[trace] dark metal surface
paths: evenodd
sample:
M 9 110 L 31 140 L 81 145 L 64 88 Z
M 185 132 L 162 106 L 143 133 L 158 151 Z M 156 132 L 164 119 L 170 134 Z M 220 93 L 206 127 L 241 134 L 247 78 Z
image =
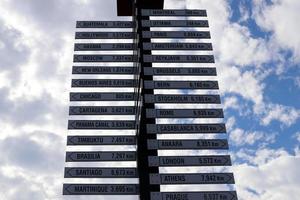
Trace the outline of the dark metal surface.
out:
M 67 178 L 137 178 L 137 169 L 135 168 L 96 168 L 78 167 L 66 167 L 65 170 L 64 177 Z
M 82 135 L 76 135 L 72 136 L 68 136 L 67 139 L 67 145 L 135 145 L 136 143 L 136 137 L 134 136 L 98 136 L 92 135 L 88 136 Z

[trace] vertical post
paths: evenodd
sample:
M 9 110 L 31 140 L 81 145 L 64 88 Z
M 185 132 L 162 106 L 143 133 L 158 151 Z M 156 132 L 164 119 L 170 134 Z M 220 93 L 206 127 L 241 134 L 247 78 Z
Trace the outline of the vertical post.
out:
M 149 156 L 158 156 L 157 150 L 149 150 L 147 147 L 147 139 L 157 139 L 156 134 L 147 134 L 147 124 L 155 124 L 155 118 L 150 119 L 146 117 L 146 109 L 154 109 L 155 107 L 154 103 L 146 103 L 143 98 L 147 94 L 154 94 L 154 89 L 145 89 L 143 86 L 143 80 L 153 80 L 153 75 L 144 75 L 144 67 L 152 67 L 152 63 L 148 63 L 144 62 L 143 55 L 151 55 L 151 50 L 143 50 L 143 42 L 149 42 L 152 40 L 149 38 L 143 38 L 142 31 L 150 31 L 150 27 L 142 27 L 142 20 L 149 20 L 149 16 L 142 16 L 141 13 L 142 5 L 138 1 L 136 5 L 137 7 L 137 11 L 136 22 L 138 27 L 137 32 L 138 37 L 139 61 L 141 67 L 141 71 L 140 78 L 142 88 L 141 91 L 142 102 L 138 140 L 138 152 L 137 150 L 138 158 L 138 169 L 140 185 L 140 200 L 150 200 L 150 196 L 151 192 L 160 192 L 160 185 L 150 185 L 149 176 L 150 173 L 159 173 L 159 167 L 149 167 L 148 160 Z

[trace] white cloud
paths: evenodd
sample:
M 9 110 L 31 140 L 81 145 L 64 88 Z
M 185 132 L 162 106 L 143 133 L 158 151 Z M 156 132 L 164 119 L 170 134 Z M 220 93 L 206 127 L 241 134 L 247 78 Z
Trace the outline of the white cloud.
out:
M 299 142 L 300 142 L 300 131 L 299 131 L 295 133 L 293 137 L 294 138 Z
M 278 104 L 271 104 L 273 103 L 265 105 L 260 105 L 256 106 L 254 111 L 258 114 L 262 116 L 262 120 L 261 121 L 262 125 L 269 125 L 272 121 L 276 120 L 280 122 L 284 125 L 286 126 L 290 126 L 296 122 L 299 119 L 300 115 L 300 110 L 295 109 L 295 108 Z
M 300 2 L 297 0 L 272 0 L 270 4 L 263 0 L 255 0 L 253 4 L 254 4 L 254 8 L 253 15 L 258 25 L 265 30 L 271 32 L 274 40 L 281 48 L 285 49 L 287 48 L 293 51 L 293 55 L 296 62 L 300 62 L 300 50 L 299 25 L 300 15 L 299 17 Z
M 283 150 L 274 150 L 264 149 L 257 152 L 253 158 L 254 162 L 260 165 L 256 165 L 242 164 L 233 166 L 235 175 L 237 191 L 240 199 L 245 200 L 250 200 L 254 199 L 261 200 L 268 200 L 297 199 L 300 194 L 299 188 L 300 182 L 300 174 L 298 168 L 300 161 L 300 156 L 298 155 L 293 156 L 289 154 Z
M 242 129 L 238 128 L 234 128 L 236 129 L 231 130 L 229 134 L 230 138 L 231 144 L 238 146 L 252 145 L 259 142 L 258 146 L 263 146 L 267 144 L 273 143 L 275 141 L 276 133 L 265 133 L 261 131 L 246 131 Z

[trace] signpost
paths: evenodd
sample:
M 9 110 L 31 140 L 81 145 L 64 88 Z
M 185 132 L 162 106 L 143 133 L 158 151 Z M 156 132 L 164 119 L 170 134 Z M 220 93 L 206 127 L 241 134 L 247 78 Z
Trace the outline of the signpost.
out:
M 136 74 L 137 72 L 137 68 L 133 67 L 111 67 L 113 66 L 108 67 L 86 66 L 73 66 L 72 73 L 73 74 L 118 74 L 123 75 L 121 74 L 127 75 Z
M 148 149 L 163 149 L 167 150 L 184 149 L 228 149 L 228 144 L 227 140 L 221 139 L 211 139 L 187 140 L 155 140 L 151 139 L 149 140 L 148 141 Z
M 149 103 L 178 103 L 176 104 L 183 103 L 201 103 L 220 104 L 220 96 L 218 95 L 145 95 L 145 101 Z
M 150 31 L 143 31 L 143 37 L 148 38 L 191 38 L 206 39 L 211 39 L 210 32 L 206 31 Z
M 132 50 L 136 48 L 134 44 L 130 43 L 76 43 L 74 47 L 74 51 L 94 51 L 111 50 Z
M 206 20 L 142 20 L 142 26 L 147 27 L 208 27 L 208 21 Z
M 226 133 L 226 131 L 225 124 L 220 123 L 218 124 L 148 124 L 147 127 L 147 132 L 150 134 L 167 134 L 172 133 L 176 134 L 187 133 Z
M 74 136 L 68 136 L 67 139 L 67 145 L 135 145 L 136 143 L 136 137 L 134 136 L 93 136 L 95 135 L 89 136 L 81 135 L 78 135 Z
M 214 63 L 214 56 L 210 55 L 144 55 L 144 60 L 145 62 L 162 63 Z
M 135 27 L 135 23 L 131 21 L 77 21 L 76 26 L 76 28 L 133 28 Z
M 105 129 L 135 129 L 136 127 L 136 122 L 134 121 L 128 121 L 114 120 L 108 121 L 110 120 L 69 120 L 68 127 L 68 129 Z
M 72 79 L 72 87 L 135 87 L 137 86 L 137 82 L 136 80 L 128 79 Z
M 135 168 L 92 168 L 74 167 L 66 167 L 64 177 L 67 178 L 138 178 L 137 173 L 137 169 Z
M 75 37 L 75 39 L 134 39 L 134 33 L 132 32 L 76 32 Z
M 223 113 L 222 109 L 147 109 L 146 112 L 148 118 L 223 118 Z
M 182 76 L 186 75 L 195 76 L 216 76 L 216 68 L 193 68 L 186 68 L 188 67 L 183 68 L 171 67 L 173 68 L 163 67 L 154 67 L 156 68 L 145 67 L 144 70 L 144 75 L 149 75 L 164 76 L 168 75 L 175 76 Z
M 63 194 L 66 195 L 138 195 L 138 185 L 134 184 L 64 184 L 63 187 Z
M 142 47 L 146 50 L 212 50 L 212 44 L 210 43 L 144 43 Z
M 71 92 L 70 95 L 70 101 L 133 101 L 137 100 L 137 96 L 133 93 L 125 93 L 127 92 L 121 93 L 109 93 L 91 92 L 85 92 L 77 93 Z
M 145 90 L 146 89 L 219 89 L 217 81 L 149 81 L 145 80 L 144 83 Z
M 193 174 L 150 174 L 150 184 L 200 184 L 234 184 L 234 178 L 232 173 L 195 173 Z
M 148 157 L 149 163 L 149 165 L 153 167 L 156 166 L 166 166 L 170 167 L 181 166 L 231 166 L 231 163 L 230 156 L 224 155 L 214 155 L 212 156 L 158 156 L 150 156 Z
M 134 115 L 136 112 L 136 110 L 134 106 L 70 106 L 69 109 L 69 115 Z
M 132 151 L 111 152 L 98 151 L 86 152 L 79 152 L 75 151 L 77 152 L 66 152 L 66 162 L 86 162 L 105 161 L 135 161 L 136 159 L 136 152 Z
M 80 54 L 75 54 L 73 58 L 73 61 L 76 62 L 136 62 L 138 58 L 132 55 L 104 55 L 88 54 L 84 54 L 78 55 Z
M 183 200 L 237 200 L 237 195 L 235 191 L 207 191 L 203 192 L 152 192 L 151 195 L 151 200 L 169 200 L 174 199 Z

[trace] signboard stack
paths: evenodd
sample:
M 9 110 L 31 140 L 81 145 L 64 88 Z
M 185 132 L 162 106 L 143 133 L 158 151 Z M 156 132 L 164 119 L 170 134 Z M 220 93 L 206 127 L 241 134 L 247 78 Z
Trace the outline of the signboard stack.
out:
M 224 190 L 213 189 L 209 191 L 201 189 L 190 191 L 182 189 L 182 185 L 213 185 L 216 189 L 221 184 L 230 187 L 235 183 L 233 173 L 227 169 L 231 164 L 225 124 L 222 122 L 224 115 L 218 90 L 219 86 L 216 80 L 217 75 L 210 37 L 209 27 L 206 10 L 179 10 L 143 9 L 138 5 L 132 21 L 77 21 L 77 28 L 82 29 L 76 33 L 75 53 L 74 59 L 72 87 L 81 91 L 70 92 L 70 100 L 72 104 L 69 109 L 70 119 L 68 123 L 68 128 L 77 134 L 68 134 L 67 145 L 75 150 L 65 152 L 68 165 L 65 169 L 65 178 L 69 180 L 73 178 L 81 181 L 64 184 L 63 195 L 139 195 L 140 200 L 237 200 L 237 193 L 232 189 Z M 104 178 L 116 178 L 137 179 L 139 184 L 123 183 L 95 184 L 94 180 L 100 180 Z M 110 150 L 79 150 L 76 148 L 87 147 L 91 149 L 104 146 L 122 147 L 122 151 Z M 115 162 L 120 163 L 117 168 L 109 164 L 104 167 L 92 166 L 90 162 L 98 164 Z M 178 186 L 179 190 L 161 189 L 166 186 L 173 185 Z M 117 42 L 97 42 L 98 39 L 103 40 L 117 38 Z M 135 163 L 137 167 L 121 167 L 125 163 Z M 113 135 L 109 134 L 102 134 L 103 131 L 115 131 Z M 122 88 L 121 92 L 114 92 L 116 88 Z M 123 134 L 127 131 L 133 131 L 131 135 Z M 109 92 L 99 92 L 98 89 L 105 89 Z M 132 119 L 120 120 L 131 115 Z M 81 163 L 76 166 L 68 166 L 73 163 Z M 81 31 L 88 28 L 96 31 Z M 101 102 L 110 102 L 102 106 Z
M 141 61 L 143 84 L 142 94 L 144 102 L 141 114 L 140 135 L 138 147 L 147 146 L 147 151 L 138 152 L 138 159 L 143 161 L 138 163 L 141 199 L 162 200 L 176 199 L 185 200 L 237 200 L 236 191 L 225 191 L 221 190 L 209 191 L 202 190 L 196 191 L 186 191 L 182 189 L 175 191 L 167 191 L 161 192 L 161 188 L 165 185 L 176 185 L 180 186 L 189 184 L 206 185 L 214 185 L 217 189 L 219 184 L 228 185 L 234 184 L 234 177 L 232 173 L 221 169 L 225 166 L 231 166 L 231 159 L 227 152 L 228 146 L 225 124 L 221 123 L 223 116 L 223 110 L 220 106 L 221 101 L 218 92 L 219 86 L 215 78 L 217 74 L 214 64 L 214 57 L 212 53 L 212 45 L 209 41 L 210 36 L 207 19 L 206 10 L 163 10 L 141 9 L 139 14 L 141 21 L 138 25 L 138 30 L 142 55 Z M 168 167 L 177 168 L 180 173 L 169 172 Z M 186 17 L 196 17 L 200 20 L 190 20 Z M 170 31 L 169 27 L 176 27 L 178 31 Z M 193 42 L 186 42 L 182 39 L 192 39 Z M 200 120 L 209 122 L 204 123 L 196 122 Z M 200 170 L 204 167 L 212 170 Z M 191 173 L 191 166 L 195 172 Z M 163 17 L 169 17 L 166 21 Z
M 113 179 L 138 179 L 137 167 L 120 167 L 122 163 L 134 163 L 129 166 L 136 166 L 137 153 L 135 152 L 137 142 L 135 133 L 136 131 L 136 124 L 135 117 L 137 113 L 136 103 L 138 95 L 135 93 L 138 81 L 135 78 L 138 71 L 136 66 L 137 58 L 133 53 L 136 49 L 136 45 L 133 41 L 135 35 L 133 31 L 135 23 L 131 21 L 78 21 L 76 27 L 82 30 L 88 28 L 96 31 L 80 31 L 76 32 L 76 42 L 74 48 L 75 53 L 73 62 L 72 75 L 73 73 L 72 86 L 73 90 L 83 89 L 83 90 L 70 93 L 70 100 L 73 105 L 69 107 L 69 111 L 70 119 L 68 124 L 69 134 L 67 138 L 67 143 L 68 149 L 74 149 L 66 152 L 66 161 L 68 165 L 65 169 L 64 177 L 72 182 L 63 185 L 63 195 L 139 195 L 139 188 L 138 184 L 127 184 L 123 182 L 115 185 L 115 181 L 109 184 L 100 183 L 96 185 L 94 180 Z M 110 147 L 111 150 L 76 150 L 79 149 L 95 149 L 98 147 Z M 122 150 L 116 151 L 116 147 L 126 147 L 134 150 Z M 112 39 L 115 43 L 99 42 L 99 39 L 104 40 Z M 127 89 L 127 92 L 112 92 L 119 88 L 123 90 Z M 109 92 L 104 92 L 94 91 L 98 89 L 109 89 Z M 117 162 L 119 167 L 113 167 L 108 163 Z M 132 118 L 132 120 L 127 120 L 121 119 L 127 116 Z M 116 119 L 108 120 L 106 116 L 115 117 Z M 107 29 L 112 30 L 112 28 L 120 32 L 106 31 Z M 127 131 L 131 131 L 132 135 L 124 134 Z M 109 135 L 102 133 L 111 131 Z M 103 167 L 98 167 L 99 162 Z M 102 131 L 100 134 L 95 131 Z M 107 78 L 102 78 L 104 74 Z M 131 78 L 122 78 L 122 76 Z

